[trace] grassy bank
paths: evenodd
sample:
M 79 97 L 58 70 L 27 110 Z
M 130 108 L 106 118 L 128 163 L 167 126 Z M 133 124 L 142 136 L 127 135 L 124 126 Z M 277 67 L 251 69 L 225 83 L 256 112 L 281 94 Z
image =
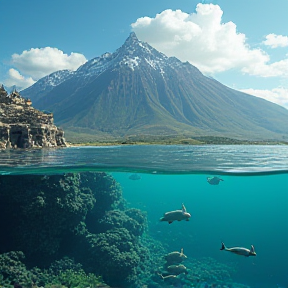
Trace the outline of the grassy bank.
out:
M 199 137 L 179 136 L 154 136 L 156 135 L 129 136 L 120 138 L 106 137 L 98 137 L 95 135 L 83 135 L 79 134 L 81 135 L 66 138 L 70 145 L 77 146 L 98 146 L 121 145 L 208 145 L 206 144 L 215 145 L 288 145 L 288 141 L 266 140 L 255 140 L 235 139 L 227 137 L 203 136 Z

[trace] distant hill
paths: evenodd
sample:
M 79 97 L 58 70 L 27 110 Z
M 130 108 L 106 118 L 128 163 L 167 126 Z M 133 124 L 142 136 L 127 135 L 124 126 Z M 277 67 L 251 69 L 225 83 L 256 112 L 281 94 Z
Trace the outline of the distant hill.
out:
M 271 102 L 229 88 L 215 80 L 205 76 L 195 67 L 187 62 L 183 63 L 176 58 L 166 56 L 145 43 L 138 40 L 135 33 L 131 33 L 123 45 L 113 53 L 106 53 L 87 62 L 74 72 L 66 70 L 56 72 L 39 80 L 35 84 L 21 92 L 22 96 L 30 98 L 35 108 L 54 112 L 55 123 L 65 129 L 66 135 L 73 133 L 98 137 L 123 137 L 131 135 L 172 135 L 229 137 L 239 139 L 269 139 L 288 140 L 288 110 Z

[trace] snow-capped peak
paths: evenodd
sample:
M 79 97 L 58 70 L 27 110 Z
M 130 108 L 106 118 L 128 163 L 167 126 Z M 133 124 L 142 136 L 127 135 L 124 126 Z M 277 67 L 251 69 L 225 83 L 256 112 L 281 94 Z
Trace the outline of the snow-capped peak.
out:
M 124 65 L 128 67 L 133 70 L 141 64 L 139 63 L 148 63 L 155 70 L 163 60 L 167 60 L 168 57 L 154 49 L 148 44 L 139 40 L 133 31 L 126 40 L 124 44 L 118 49 L 113 53 L 106 52 L 99 57 L 92 59 L 81 66 L 80 66 L 76 72 L 76 75 L 79 77 L 85 76 L 86 77 L 91 77 L 96 76 L 100 74 L 109 68 L 113 68 L 119 65 Z

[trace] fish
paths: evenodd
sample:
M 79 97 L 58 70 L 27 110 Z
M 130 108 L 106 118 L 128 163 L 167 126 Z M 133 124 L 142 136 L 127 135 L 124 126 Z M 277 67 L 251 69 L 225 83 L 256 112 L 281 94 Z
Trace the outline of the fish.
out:
M 182 208 L 181 210 L 177 210 L 168 212 L 165 213 L 161 219 L 160 217 L 160 221 L 165 221 L 169 223 L 170 224 L 174 222 L 172 221 L 180 221 L 184 220 L 189 221 L 189 219 L 191 216 L 191 214 L 187 212 L 186 208 L 182 202 Z
M 250 250 L 246 248 L 241 247 L 237 247 L 227 248 L 223 242 L 222 241 L 222 245 L 220 249 L 221 250 L 223 250 L 228 251 L 234 253 L 238 255 L 246 256 L 247 257 L 252 256 L 256 256 L 256 254 L 255 249 L 253 245 L 251 245 L 251 249 Z
M 132 174 L 129 176 L 130 181 L 131 180 L 140 180 L 141 178 L 141 176 L 136 173 Z
M 218 185 L 220 181 L 224 181 L 224 180 L 220 178 L 215 176 L 216 177 L 207 177 L 207 182 L 211 185 Z
M 172 277 L 172 279 L 177 278 L 177 275 L 170 274 L 165 276 L 164 277 L 161 273 L 157 273 L 163 280 L 167 279 L 171 279 Z
M 183 273 L 186 274 L 188 274 L 187 268 L 183 265 L 182 264 L 178 265 L 171 265 L 166 268 L 169 274 L 170 272 L 173 275 L 179 275 Z
M 181 252 L 175 251 L 170 253 L 166 255 L 165 256 L 165 260 L 166 260 L 168 265 L 174 264 L 176 263 L 180 263 L 184 260 L 188 258 L 187 257 L 183 252 L 183 248 L 182 247 Z

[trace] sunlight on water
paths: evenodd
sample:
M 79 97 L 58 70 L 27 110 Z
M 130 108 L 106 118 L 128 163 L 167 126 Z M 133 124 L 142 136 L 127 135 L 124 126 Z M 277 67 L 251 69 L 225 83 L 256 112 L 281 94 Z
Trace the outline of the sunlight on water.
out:
M 117 171 L 117 170 L 124 171 L 136 170 L 140 172 L 173 173 L 195 173 L 200 171 L 221 172 L 247 172 L 284 171 L 288 169 L 288 146 L 256 146 L 242 145 L 232 146 L 210 145 L 194 146 L 156 145 L 144 146 L 125 146 L 91 147 L 73 147 L 62 149 L 46 149 L 22 151 L 14 150 L 2 151 L 0 154 L 0 173 L 46 173 L 52 170 L 66 171 L 70 169 L 74 171 L 86 171 L 101 170 L 105 169 Z

